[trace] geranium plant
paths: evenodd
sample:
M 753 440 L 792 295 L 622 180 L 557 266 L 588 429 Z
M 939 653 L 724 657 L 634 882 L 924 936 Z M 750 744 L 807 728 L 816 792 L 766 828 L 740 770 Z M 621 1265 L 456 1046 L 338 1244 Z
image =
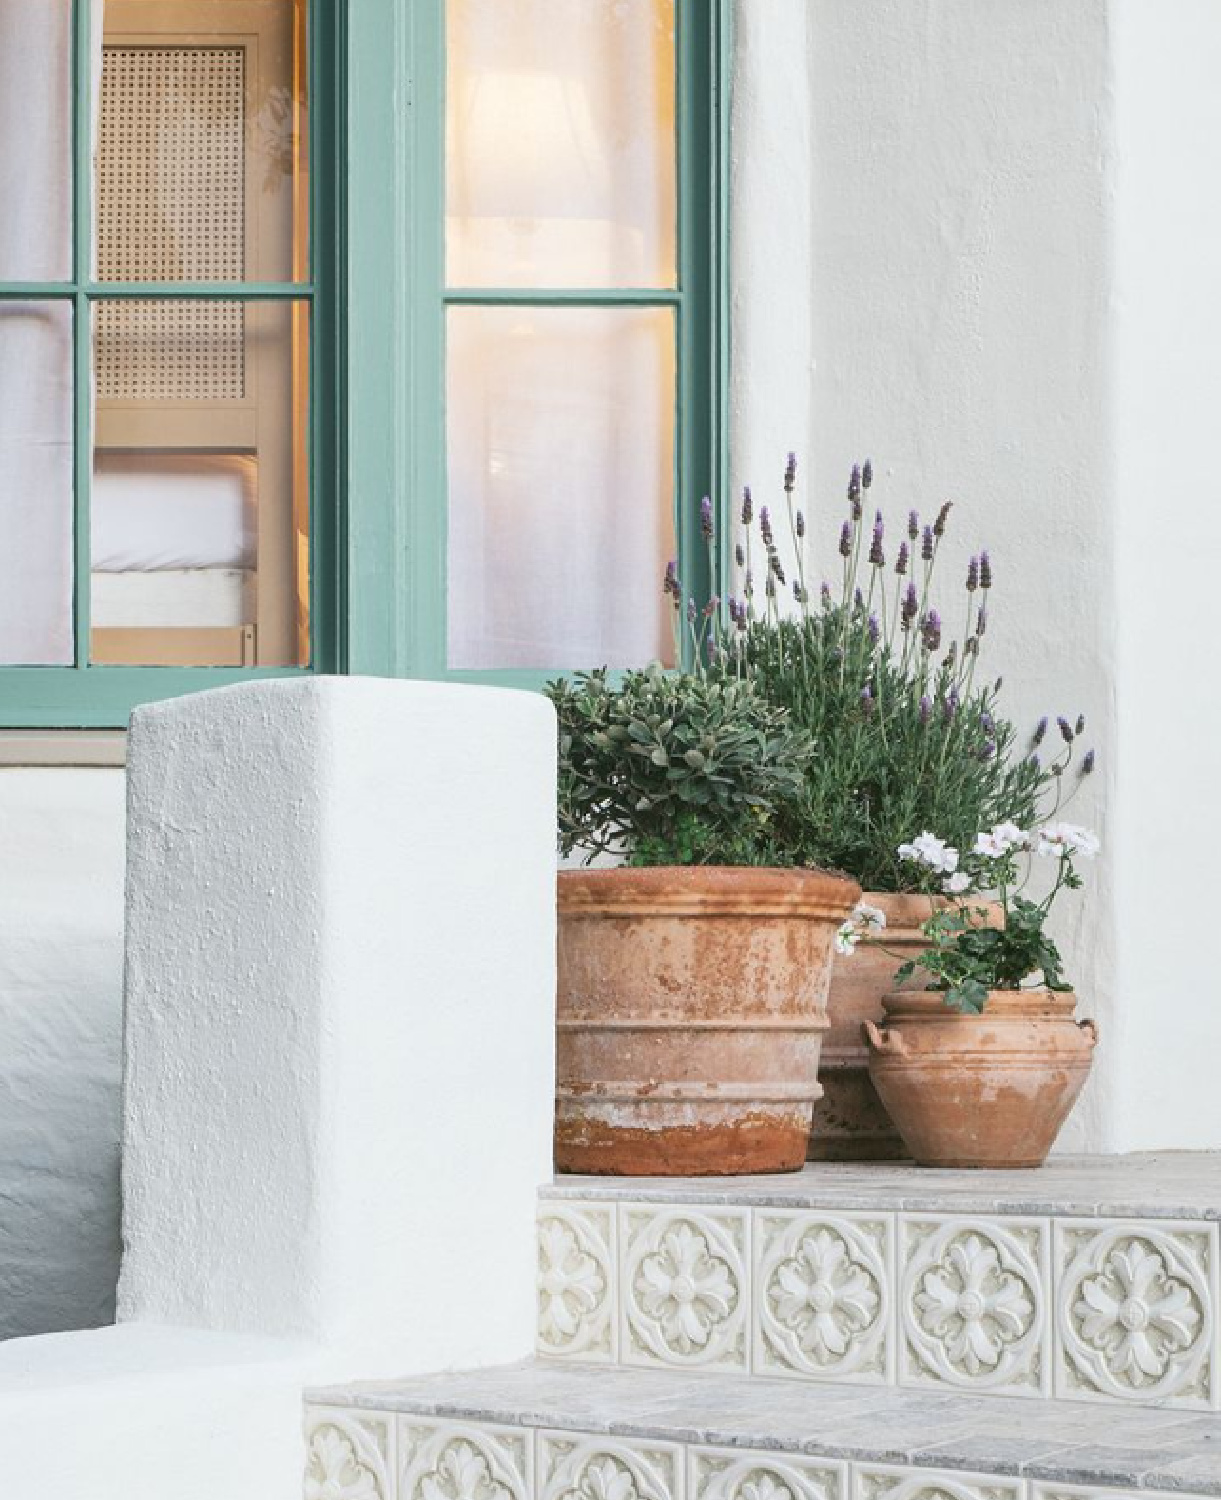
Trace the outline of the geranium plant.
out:
M 1009 821 L 977 835 L 971 847 L 963 852 L 928 831 L 897 847 L 898 857 L 912 869 L 915 882 L 932 896 L 949 897 L 949 902 L 934 909 L 921 929 L 930 946 L 897 969 L 896 982 L 907 980 L 919 970 L 929 977 L 928 989 L 944 991 L 946 1005 L 963 1012 L 981 1014 L 992 991 L 1040 987 L 1055 991 L 1069 991 L 1059 950 L 1045 926 L 1060 892 L 1080 889 L 1083 883 L 1077 862 L 1094 860 L 1100 848 L 1096 835 L 1078 825 L 1057 821 L 1030 832 Z M 1038 900 L 1026 893 L 1038 861 L 1051 862 L 1050 889 Z M 1003 925 L 996 926 L 987 908 L 978 904 L 982 893 L 993 893 L 1003 912 Z M 854 928 L 859 936 L 864 929 L 859 919 Z

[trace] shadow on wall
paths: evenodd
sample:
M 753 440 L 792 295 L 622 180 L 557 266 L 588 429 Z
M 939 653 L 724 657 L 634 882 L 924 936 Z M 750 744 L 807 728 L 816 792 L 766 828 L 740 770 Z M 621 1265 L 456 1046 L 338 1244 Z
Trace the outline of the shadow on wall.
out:
M 119 1256 L 118 1149 L 121 1021 L 125 782 L 122 770 L 58 768 L 0 770 L 0 1338 L 98 1326 L 112 1321 Z

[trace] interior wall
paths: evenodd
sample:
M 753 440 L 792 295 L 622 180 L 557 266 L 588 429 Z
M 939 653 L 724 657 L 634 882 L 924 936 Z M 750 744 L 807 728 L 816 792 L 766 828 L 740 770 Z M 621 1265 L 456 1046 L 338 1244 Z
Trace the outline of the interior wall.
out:
M 112 1320 L 119 1252 L 118 1157 L 124 834 L 124 775 L 120 769 L 0 769 L 0 1338 L 94 1326 Z
M 948 498 L 956 502 L 940 580 L 949 622 L 961 619 L 961 583 L 968 554 L 987 545 L 997 574 L 984 665 L 1005 677 L 1008 712 L 1030 728 L 1042 713 L 1086 713 L 1100 768 L 1068 815 L 1098 828 L 1109 846 L 1117 760 L 1113 462 L 1110 401 L 1112 163 L 1107 5 L 1099 0 L 738 0 L 734 156 L 735 366 L 733 407 L 736 480 L 777 498 L 786 448 L 799 450 L 816 577 L 831 569 L 850 465 L 871 455 L 877 476 L 872 494 L 896 529 L 913 506 L 928 514 Z M 1062 1148 L 1098 1149 L 1112 1143 L 1117 1051 L 1112 1035 L 1116 929 L 1111 886 L 1114 857 L 1092 870 L 1085 897 L 1067 899 L 1057 925 L 1085 1011 L 1100 1017 L 1103 1040 L 1092 1085 L 1061 1140 Z

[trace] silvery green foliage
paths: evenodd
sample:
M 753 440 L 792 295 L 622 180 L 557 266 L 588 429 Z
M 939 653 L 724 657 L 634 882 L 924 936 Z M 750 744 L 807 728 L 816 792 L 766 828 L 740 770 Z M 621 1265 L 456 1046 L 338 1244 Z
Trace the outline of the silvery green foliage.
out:
M 670 673 L 658 665 L 625 673 L 614 683 L 603 669 L 550 684 L 547 690 L 559 719 L 559 826 L 562 853 L 620 853 L 636 865 L 693 864 L 792 865 L 792 854 L 776 843 L 775 830 L 780 809 L 800 795 L 812 749 L 808 736 L 791 728 L 786 712 L 769 704 L 749 681 L 713 676 L 704 671 Z

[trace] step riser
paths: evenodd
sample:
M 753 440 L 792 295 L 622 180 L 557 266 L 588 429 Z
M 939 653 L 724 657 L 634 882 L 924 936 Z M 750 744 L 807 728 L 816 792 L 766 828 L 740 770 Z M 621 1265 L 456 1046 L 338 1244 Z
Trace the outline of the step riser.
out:
M 545 1196 L 539 1210 L 539 1353 L 547 1359 L 917 1388 L 1208 1411 L 1221 1410 L 1218 1224 L 1208 1221 L 800 1209 Z
M 831 1455 L 723 1448 L 698 1442 L 626 1441 L 593 1433 L 533 1429 L 360 1409 L 312 1406 L 307 1409 L 307 1497 L 337 1495 L 349 1500 L 1098 1500 L 1140 1494 L 1144 1500 L 1192 1500 L 1191 1495 L 1118 1485 L 1081 1486 L 1042 1477 L 936 1468 L 935 1464 L 848 1462 Z M 1055 1476 L 1055 1454 L 1023 1465 L 1032 1474 Z

